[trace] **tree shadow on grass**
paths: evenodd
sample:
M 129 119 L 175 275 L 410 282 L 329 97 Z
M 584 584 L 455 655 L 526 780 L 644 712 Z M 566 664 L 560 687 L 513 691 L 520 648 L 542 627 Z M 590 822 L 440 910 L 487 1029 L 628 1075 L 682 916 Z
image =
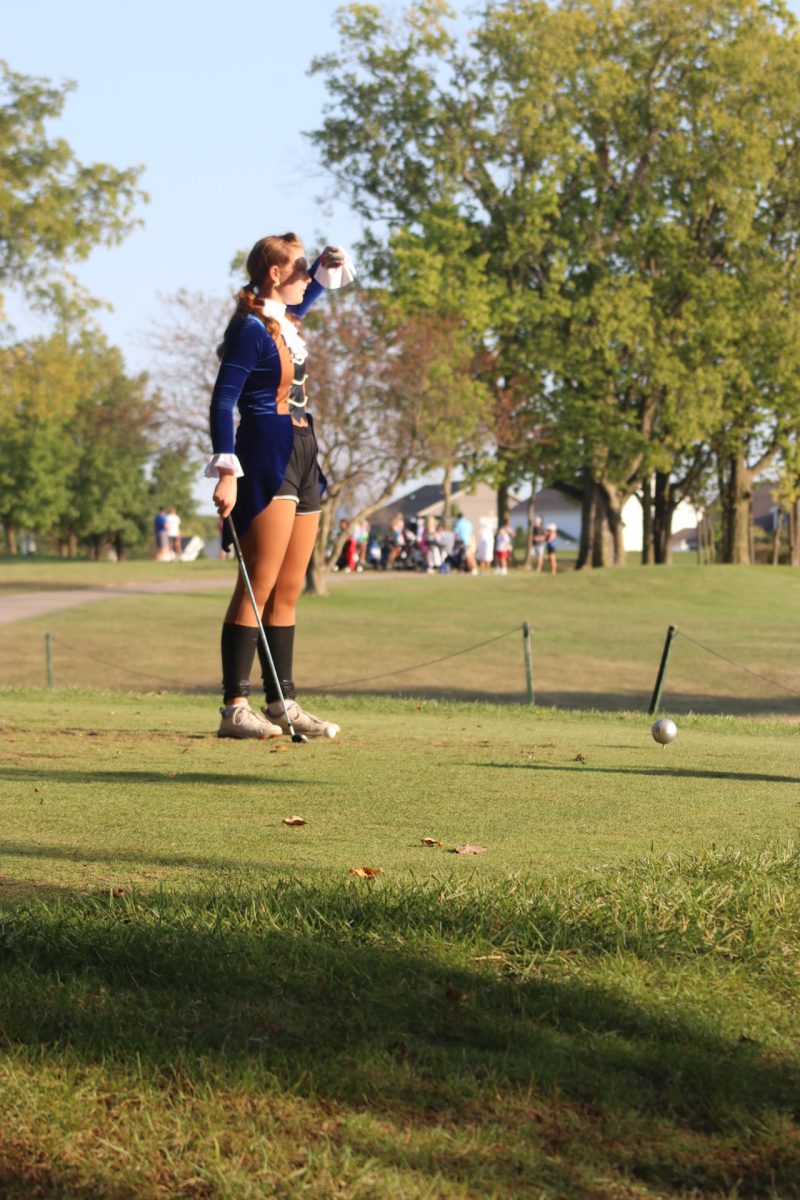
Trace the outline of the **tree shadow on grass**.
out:
M 539 772 L 568 772 L 572 774 L 587 774 L 636 775 L 682 779 L 722 779 L 734 782 L 754 782 L 800 784 L 800 777 L 760 773 L 719 771 L 672 766 L 662 767 L 594 767 L 584 764 L 575 765 L 561 764 L 535 763 L 473 762 L 465 765 L 477 768 L 504 770 L 519 770 Z
M 0 1038 L 6 1045 L 94 1066 L 115 1063 L 169 1086 L 268 1090 L 285 1090 L 381 1118 L 382 1134 L 359 1147 L 366 1158 L 380 1157 L 387 1167 L 406 1167 L 419 1150 L 419 1172 L 434 1170 L 407 1130 L 454 1126 L 471 1141 L 467 1157 L 460 1142 L 436 1155 L 436 1169 L 451 1181 L 505 1196 L 530 1195 L 531 1170 L 552 1174 L 553 1194 L 585 1198 L 622 1193 L 594 1191 L 588 1176 L 650 1179 L 658 1188 L 694 1188 L 746 1195 L 790 1194 L 800 1175 L 798 1140 L 753 1142 L 753 1129 L 774 1129 L 800 1112 L 800 1075 L 797 1064 L 768 1054 L 750 1040 L 721 1035 L 711 1017 L 677 1005 L 673 989 L 637 1000 L 592 973 L 598 949 L 592 929 L 576 926 L 570 969 L 531 971 L 531 962 L 491 964 L 473 959 L 474 941 L 453 952 L 460 939 L 458 911 L 415 909 L 413 896 L 398 901 L 348 888 L 315 890 L 289 882 L 217 896 L 207 893 L 5 907 L 0 939 L 5 978 L 0 997 Z M 498 1135 L 482 1140 L 478 1135 L 488 1121 Z
M 39 765 L 21 767 L 3 766 L 0 770 L 0 780 L 19 781 L 28 780 L 40 783 L 45 779 L 48 783 L 87 784 L 95 783 L 128 784 L 135 786 L 161 784 L 173 786 L 177 784 L 210 784 L 215 786 L 252 784 L 283 787 L 304 786 L 324 786 L 328 781 L 315 778 L 311 780 L 285 777 L 272 773 L 246 774 L 242 772 L 227 774 L 214 772 L 134 770 L 74 770 L 52 767 L 44 761 Z
M 86 865 L 92 863 L 129 864 L 140 867 L 149 866 L 240 872 L 249 870 L 258 871 L 259 875 L 270 878 L 280 876 L 297 869 L 296 859 L 290 858 L 284 863 L 254 861 L 249 863 L 220 856 L 212 857 L 186 853 L 148 853 L 144 851 L 50 844 L 33 846 L 26 843 L 5 841 L 0 843 L 0 857 L 68 861 Z M 304 872 L 313 875 L 325 874 L 325 868 L 308 864 L 303 867 Z M 44 893 L 57 892 L 59 886 L 42 885 Z M 79 889 L 74 887 L 63 889 L 74 896 Z M 0 890 L 0 901 L 5 897 Z

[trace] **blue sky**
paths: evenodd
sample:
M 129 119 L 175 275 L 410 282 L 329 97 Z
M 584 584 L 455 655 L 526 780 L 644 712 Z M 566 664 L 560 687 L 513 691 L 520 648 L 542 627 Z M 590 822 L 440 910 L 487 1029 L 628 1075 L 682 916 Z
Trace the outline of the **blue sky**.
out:
M 318 125 L 325 96 L 321 80 L 306 76 L 312 56 L 336 49 L 333 19 L 337 4 L 329 0 L 304 0 L 227 5 L 201 0 L 142 0 L 123 6 L 88 0 L 43 0 L 5 6 L 2 54 L 14 71 L 77 83 L 54 130 L 66 138 L 83 161 L 108 161 L 119 167 L 144 164 L 143 185 L 151 201 L 139 210 L 145 224 L 116 250 L 100 249 L 76 272 L 93 293 L 112 302 L 114 313 L 99 316 L 112 341 L 123 349 L 131 370 L 151 366 L 144 336 L 151 319 L 158 316 L 158 296 L 184 287 L 222 296 L 230 290 L 229 264 L 234 254 L 266 233 L 295 228 L 313 249 L 319 235 L 331 241 L 352 245 L 361 228 L 351 212 L 330 198 L 330 184 L 316 163 L 313 148 L 300 132 Z M 8 311 L 20 335 L 35 331 L 34 319 L 13 299 Z

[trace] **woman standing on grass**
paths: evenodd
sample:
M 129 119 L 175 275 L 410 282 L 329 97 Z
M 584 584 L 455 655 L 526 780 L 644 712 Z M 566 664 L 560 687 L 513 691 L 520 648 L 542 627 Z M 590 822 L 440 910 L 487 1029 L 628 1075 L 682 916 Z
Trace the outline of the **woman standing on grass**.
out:
M 306 346 L 296 322 L 325 289 L 349 283 L 355 274 L 347 253 L 329 246 L 309 269 L 302 242 L 294 233 L 262 238 L 247 257 L 249 284 L 239 292 L 237 307 L 219 349 L 221 363 L 211 402 L 212 457 L 204 473 L 219 479 L 212 498 L 222 520 L 232 515 L 276 670 L 295 730 L 308 736 L 335 736 L 340 727 L 304 711 L 297 705 L 292 669 L 296 607 L 319 526 L 320 498 L 325 482 L 319 468 L 312 420 L 305 412 Z M 263 738 L 288 733 L 288 726 L 258 634 L 255 616 L 240 573 L 222 627 L 223 704 L 218 737 Z M 248 706 L 250 671 L 258 649 L 267 702 L 260 714 Z M 241 419 L 235 438 L 233 412 L 238 404 Z M 222 544 L 230 543 L 227 526 Z

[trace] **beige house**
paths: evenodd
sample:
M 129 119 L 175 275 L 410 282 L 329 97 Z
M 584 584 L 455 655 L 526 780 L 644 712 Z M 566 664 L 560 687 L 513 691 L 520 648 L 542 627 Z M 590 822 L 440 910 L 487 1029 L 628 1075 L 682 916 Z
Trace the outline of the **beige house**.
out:
M 415 519 L 421 527 L 427 516 L 442 517 L 444 505 L 442 485 L 423 485 L 378 510 L 370 517 L 371 524 L 386 529 L 397 514 L 402 513 L 407 523 Z M 493 536 L 497 529 L 497 490 L 482 482 L 468 490 L 459 483 L 454 483 L 451 498 L 452 510 L 467 517 L 473 524 L 477 536 L 483 526 Z M 509 494 L 509 511 L 520 502 L 516 496 Z

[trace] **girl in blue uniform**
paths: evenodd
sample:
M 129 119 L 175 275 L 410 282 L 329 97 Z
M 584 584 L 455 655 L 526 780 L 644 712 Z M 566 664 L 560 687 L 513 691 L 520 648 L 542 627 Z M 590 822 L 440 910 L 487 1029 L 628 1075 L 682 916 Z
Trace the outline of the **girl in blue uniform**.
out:
M 239 293 L 237 308 L 227 328 L 219 351 L 221 363 L 211 402 L 212 456 L 205 475 L 218 478 L 213 499 L 221 519 L 232 515 L 281 686 L 295 730 L 310 736 L 335 736 L 340 727 L 303 710 L 297 702 L 292 670 L 296 608 L 317 533 L 324 480 L 319 469 L 313 423 L 305 411 L 306 347 L 297 322 L 326 287 L 338 287 L 354 278 L 352 263 L 344 252 L 329 246 L 309 269 L 301 239 L 289 233 L 259 240 L 248 257 L 249 284 Z M 222 626 L 223 705 L 218 736 L 269 738 L 288 732 L 288 724 L 259 641 L 256 618 L 240 575 Z M 267 704 L 260 714 L 249 706 L 250 674 L 257 650 L 260 658 Z M 234 437 L 234 408 L 238 406 L 241 421 Z

